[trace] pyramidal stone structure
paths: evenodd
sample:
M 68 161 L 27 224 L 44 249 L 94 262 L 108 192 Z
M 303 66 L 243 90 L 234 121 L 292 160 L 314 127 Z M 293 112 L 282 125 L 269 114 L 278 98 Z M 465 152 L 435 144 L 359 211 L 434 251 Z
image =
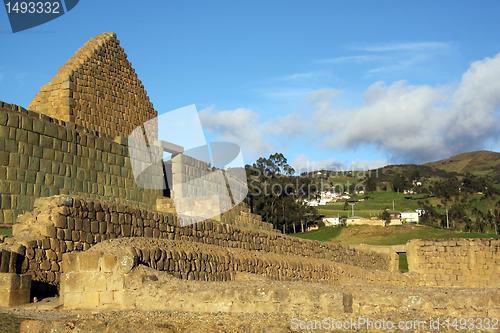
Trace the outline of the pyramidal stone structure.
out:
M 119 137 L 127 137 L 136 127 L 157 116 L 157 112 L 150 101 L 146 91 L 134 70 L 118 40 L 115 33 L 103 33 L 90 40 L 63 66 L 59 70 L 57 74 L 50 82 L 43 86 L 28 107 L 28 110 L 35 111 L 66 122 L 70 122 L 107 135 L 111 138 Z M 153 124 L 148 125 L 152 128 L 145 128 L 152 136 L 157 137 L 157 129 Z

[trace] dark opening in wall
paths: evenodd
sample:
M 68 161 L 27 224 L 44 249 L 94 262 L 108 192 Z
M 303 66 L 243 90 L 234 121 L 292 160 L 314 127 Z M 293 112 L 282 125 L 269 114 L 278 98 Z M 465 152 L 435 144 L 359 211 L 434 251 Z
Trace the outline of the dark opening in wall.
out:
M 171 197 L 171 193 L 172 173 L 172 162 L 171 160 L 163 163 L 163 174 L 165 185 L 166 185 L 163 191 L 163 196 L 166 197 L 170 198 Z

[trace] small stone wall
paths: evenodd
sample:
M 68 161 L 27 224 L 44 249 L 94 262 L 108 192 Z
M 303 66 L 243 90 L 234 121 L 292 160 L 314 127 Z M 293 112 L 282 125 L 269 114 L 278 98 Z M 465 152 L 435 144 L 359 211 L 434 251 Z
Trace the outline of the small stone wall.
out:
M 407 253 L 409 272 L 415 272 L 421 275 L 421 285 L 432 286 L 449 286 L 479 288 L 496 288 L 500 287 L 500 240 L 490 239 L 444 239 L 440 240 L 412 240 L 407 243 Z
M 31 276 L 28 274 L 24 274 L 20 275 L 15 273 L 0 273 L 0 307 L 9 307 L 21 305 L 26 304 L 30 302 L 31 280 Z
M 0 252 L 0 307 L 7 307 L 20 305 L 29 303 L 30 299 L 31 281 L 31 275 L 27 274 L 16 274 L 23 269 L 20 266 L 23 260 L 18 261 L 18 253 L 2 249 Z M 21 246 L 17 246 L 18 249 Z
M 307 314 L 312 312 L 329 313 L 351 312 L 352 297 L 332 290 L 326 286 L 318 285 L 306 292 L 297 288 L 292 284 L 267 282 L 261 283 L 238 283 L 227 282 L 220 284 L 205 282 L 179 280 L 160 274 L 156 271 L 137 267 L 137 257 L 108 255 L 101 252 L 88 251 L 80 253 L 68 253 L 63 256 L 63 273 L 61 279 L 61 302 L 65 309 L 114 309 L 131 310 L 138 309 L 142 311 L 153 310 L 208 312 L 216 311 L 254 313 L 254 312 Z
M 368 251 L 372 251 L 380 253 L 385 253 L 391 255 L 391 264 L 390 271 L 399 271 L 399 253 L 407 253 L 406 245 L 379 246 L 373 245 L 360 244 L 358 245 L 353 245 L 356 249 L 361 250 Z

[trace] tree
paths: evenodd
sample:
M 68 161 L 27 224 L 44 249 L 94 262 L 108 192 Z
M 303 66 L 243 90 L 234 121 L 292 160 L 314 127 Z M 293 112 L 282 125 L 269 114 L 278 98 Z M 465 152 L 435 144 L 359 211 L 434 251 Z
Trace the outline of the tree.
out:
M 419 180 L 421 176 L 420 172 L 418 171 L 420 170 L 415 169 L 412 173 L 411 175 L 411 179 L 412 181 L 415 180 Z
M 391 220 L 391 215 L 388 210 L 385 210 L 381 213 L 380 218 L 384 221 L 384 225 L 386 226 L 390 224 Z
M 289 165 L 284 155 L 280 153 L 276 153 L 266 158 L 260 158 L 252 165 L 246 165 L 247 177 L 247 181 L 249 185 L 249 196 L 251 200 L 251 205 L 254 213 L 261 215 L 264 221 L 272 223 L 275 229 L 290 231 L 294 230 L 297 224 L 307 222 L 311 219 L 317 220 L 319 216 L 315 208 L 307 206 L 303 199 L 310 199 L 316 196 L 320 190 L 311 178 L 299 177 L 294 176 L 295 170 Z
M 392 185 L 394 192 L 401 192 L 407 189 L 407 182 L 406 178 L 402 175 L 400 174 L 398 174 L 394 176 L 392 183 Z
M 365 187 L 366 191 L 371 192 L 375 192 L 377 188 L 376 180 L 375 179 L 371 177 L 367 177 L 365 180 Z

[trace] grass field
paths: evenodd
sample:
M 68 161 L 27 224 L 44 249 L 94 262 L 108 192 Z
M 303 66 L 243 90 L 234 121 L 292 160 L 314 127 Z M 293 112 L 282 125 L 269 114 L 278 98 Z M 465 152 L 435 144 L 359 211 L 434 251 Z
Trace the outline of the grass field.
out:
M 11 315 L 0 313 L 0 332 L 5 333 L 16 333 L 20 331 L 20 323 L 25 319 L 17 317 Z
M 0 235 L 12 236 L 12 229 L 0 229 Z
M 6 229 L 0 228 L 0 235 L 1 235 L 10 236 L 8 237 L 12 236 L 12 229 Z
M 378 216 L 384 208 L 388 208 L 393 209 L 393 200 L 394 202 L 394 210 L 399 211 L 415 210 L 415 209 L 420 208 L 418 202 L 428 198 L 427 194 L 405 195 L 406 194 L 390 191 L 383 192 L 376 192 L 368 194 L 369 199 L 366 199 L 362 202 L 357 202 L 354 206 L 354 215 L 363 217 Z M 351 206 L 349 206 L 349 211 L 344 210 L 344 204 L 342 201 L 340 204 L 334 205 L 332 204 L 318 207 L 318 213 L 322 215 L 339 215 L 352 216 L 353 211 Z M 366 197 L 366 195 L 353 195 L 350 200 L 358 200 Z
M 403 244 L 412 239 L 438 239 L 461 238 L 493 238 L 500 239 L 500 235 L 480 233 L 470 233 L 439 229 L 421 225 L 409 224 L 411 223 L 400 226 L 390 226 L 386 227 L 378 226 L 348 226 L 326 227 L 304 233 L 290 234 L 292 236 L 307 239 L 312 239 L 331 243 L 357 245 L 357 244 L 380 245 L 396 245 Z

